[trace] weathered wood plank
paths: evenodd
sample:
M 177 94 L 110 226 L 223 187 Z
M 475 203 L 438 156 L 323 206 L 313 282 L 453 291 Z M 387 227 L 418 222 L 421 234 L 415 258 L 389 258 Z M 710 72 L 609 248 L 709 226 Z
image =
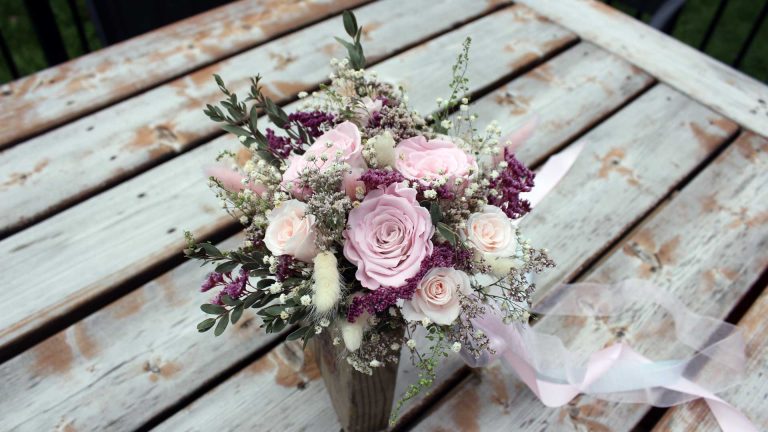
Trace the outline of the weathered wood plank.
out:
M 365 0 L 261 0 L 235 2 L 100 50 L 1 86 L 0 99 L 3 109 L 0 113 L 0 148 L 125 98 L 132 94 L 263 42 L 291 29 L 328 16 L 365 2 Z
M 247 312 L 234 329 L 228 329 L 226 338 L 214 338 L 212 334 L 200 335 L 195 329 L 196 322 L 204 318 L 196 309 L 207 298 L 196 290 L 208 269 L 190 261 L 167 273 L 0 366 L 0 375 L 5 389 L 17 390 L 0 392 L 0 429 L 5 431 L 82 430 L 134 430 L 178 401 L 228 367 L 242 360 L 277 337 L 257 329 L 255 313 Z M 236 245 L 242 238 L 238 236 L 223 243 L 227 248 Z
M 516 155 L 530 165 L 538 164 L 554 149 L 553 144 L 564 144 L 572 140 L 650 85 L 654 80 L 641 70 L 590 43 L 581 43 L 523 76 L 481 98 L 473 107 L 482 124 L 495 120 L 508 131 L 515 129 L 536 116 L 538 122 L 536 132 Z
M 91 195 L 101 189 L 221 133 L 220 128 L 201 113 L 206 103 L 217 103 L 221 96 L 211 74 L 220 73 L 232 90 L 247 91 L 250 77 L 258 72 L 265 76 L 265 88 L 280 102 L 295 96 L 299 91 L 312 89 L 326 79 L 331 72 L 329 58 L 345 56 L 343 47 L 332 39 L 332 35 L 344 36 L 340 18 L 325 21 L 207 67 L 39 136 L 0 154 L 0 233 L 19 228 Z M 486 2 L 467 3 L 455 0 L 433 7 L 425 0 L 416 0 L 396 4 L 384 2 L 361 7 L 356 12 L 360 21 L 367 29 L 364 40 L 368 61 L 377 61 L 404 47 L 451 28 L 455 24 L 484 13 L 489 6 Z
M 545 200 L 536 215 L 531 215 L 523 232 L 537 244 L 549 246 L 543 239 L 569 235 L 570 231 L 578 231 L 581 241 L 571 241 L 558 245 L 560 258 L 568 257 L 560 267 L 560 279 L 573 274 L 607 243 L 624 233 L 631 224 L 657 203 L 683 177 L 712 151 L 712 144 L 723 141 L 736 130 L 736 126 L 665 86 L 658 86 L 584 137 L 587 142 L 585 153 L 554 193 L 555 197 Z M 307 428 L 322 430 L 336 430 L 338 424 L 321 381 L 307 383 L 300 389 L 277 388 L 271 384 L 277 374 L 273 372 L 255 377 L 247 372 L 238 374 L 160 425 L 160 430 L 203 430 L 216 424 L 220 416 L 231 417 L 239 407 L 229 407 L 223 394 L 232 394 L 258 388 L 261 396 L 290 400 L 291 404 L 275 404 L 276 408 L 246 419 L 238 419 L 238 426 L 251 429 L 289 430 Z M 451 422 L 457 412 L 467 417 L 482 410 L 471 395 L 461 394 L 456 397 L 467 405 L 460 410 L 451 406 L 430 417 L 448 430 L 473 431 L 473 422 Z M 631 168 L 638 172 L 650 171 L 654 174 L 637 175 L 636 182 L 628 182 L 624 175 L 598 175 L 603 165 L 595 160 L 595 156 L 607 154 L 619 148 L 625 153 L 616 169 Z M 402 390 L 415 373 L 405 357 L 402 361 L 397 390 Z M 709 146 L 702 146 L 690 127 L 680 128 L 680 122 L 693 125 L 710 136 Z M 443 366 L 443 379 L 462 367 L 462 362 L 454 357 Z M 681 155 L 679 160 L 671 158 L 650 159 L 647 154 L 661 154 L 667 151 Z M 572 191 L 578 187 L 591 203 L 585 206 Z M 643 147 L 636 144 L 644 134 L 648 142 Z M 301 414 L 294 414 L 294 406 L 302 406 Z M 649 125 L 654 125 L 659 131 L 649 131 Z M 562 199 L 563 193 L 571 199 Z M 660 117 L 670 121 L 661 122 Z
M 0 346 L 4 347 L 54 318 L 65 315 L 160 261 L 179 253 L 183 246 L 180 229 L 185 228 L 204 238 L 232 221 L 216 208 L 216 202 L 202 180 L 201 167 L 208 163 L 224 148 L 237 148 L 237 141 L 224 136 L 176 158 L 28 229 L 0 241 L 0 272 L 11 281 L 8 297 L 8 312 L 0 316 Z M 532 52 L 543 55 L 567 42 L 567 33 L 559 27 L 537 20 L 525 7 L 513 7 L 493 14 L 408 52 L 375 68 L 383 75 L 392 69 L 392 61 L 404 70 L 419 69 L 428 57 L 441 70 L 441 74 L 424 73 L 411 76 L 405 83 L 408 88 L 431 88 L 436 95 L 449 80 L 443 65 L 453 60 L 455 49 L 468 33 L 476 39 L 475 61 L 485 72 L 473 73 L 473 89 L 482 88 L 517 67 L 526 66 L 521 58 L 536 59 Z M 509 41 L 523 41 L 530 49 L 498 54 Z M 413 105 L 426 111 L 431 104 L 432 96 L 426 99 L 417 91 L 411 100 Z M 31 273 L 39 277 L 34 285 L 22 283 Z M 517 21 L 515 26 L 508 25 L 510 19 Z M 492 76 L 489 70 L 496 70 L 496 77 Z
M 768 347 L 766 343 L 766 336 L 768 329 L 768 291 L 764 291 L 758 299 L 751 307 L 745 317 L 739 322 L 739 326 L 744 330 L 745 337 L 748 342 L 746 350 L 748 355 L 747 373 L 743 382 L 732 390 L 723 393 L 721 397 L 739 409 L 750 418 L 759 430 L 768 430 L 768 413 L 765 408 L 768 397 L 765 379 L 768 368 Z M 721 430 L 703 401 L 696 401 L 688 404 L 670 409 L 653 430 L 671 432 L 678 431 L 716 431 Z
M 98 370 L 116 371 L 105 375 L 87 373 L 94 364 L 75 349 L 72 364 L 63 378 L 74 397 L 61 398 L 60 379 L 47 377 L 43 382 L 28 366 L 35 363 L 39 352 L 54 352 L 62 339 L 71 340 L 74 329 L 66 330 L 0 367 L 0 376 L 25 392 L 19 406 L 9 401 L 9 412 L 15 413 L 0 422 L 0 429 L 11 429 L 18 424 L 45 428 L 47 421 L 64 419 L 61 423 L 86 421 L 95 426 L 120 418 L 118 425 L 135 426 L 158 412 L 152 406 L 159 401 L 170 403 L 184 396 L 191 389 L 239 361 L 264 341 L 261 332 L 235 349 L 227 349 L 226 357 L 199 340 L 200 336 L 185 322 L 163 337 L 168 341 L 161 346 L 153 345 L 152 355 L 179 366 L 178 371 L 170 380 L 147 380 L 139 370 L 149 358 L 147 344 L 155 344 L 147 331 L 147 323 L 175 322 L 179 318 L 193 316 L 194 301 L 203 298 L 193 290 L 202 275 L 202 271 L 187 264 L 83 320 L 74 327 L 106 329 L 104 334 L 110 335 L 108 342 L 97 339 L 95 345 L 115 344 L 115 351 L 98 352 Z M 617 95 L 628 97 L 648 81 L 648 76 L 600 49 L 587 45 L 580 45 L 549 61 L 549 69 L 554 77 L 535 97 L 545 100 L 557 100 L 562 106 L 581 107 L 573 110 L 556 110 L 543 116 L 537 145 L 553 150 L 572 137 L 553 127 L 545 127 L 550 123 L 575 124 L 579 122 L 590 122 L 622 103 Z M 158 283 L 167 289 L 169 298 L 189 298 L 187 302 L 153 302 L 127 317 L 117 312 L 152 297 Z M 404 359 L 396 395 L 401 393 L 409 375 L 413 373 L 408 359 Z M 92 399 L 109 393 L 110 406 L 93 410 L 91 403 L 84 403 L 82 398 Z M 288 374 L 289 369 L 284 369 L 278 383 L 292 382 L 294 386 L 304 382 L 307 376 Z M 275 362 L 287 356 L 281 347 L 267 360 L 260 360 L 266 370 L 273 370 Z M 589 81 L 590 72 L 594 67 L 604 70 L 600 86 Z M 495 102 L 491 96 L 476 101 L 477 107 L 486 106 L 489 113 Z M 323 387 L 318 393 L 313 383 L 305 391 L 308 396 L 325 397 Z M 542 71 L 534 70 L 511 84 L 516 88 L 516 81 L 525 82 Z M 495 116 L 505 127 L 516 118 L 511 112 L 509 117 Z M 441 373 L 446 377 L 461 365 L 455 364 L 453 368 L 442 368 Z M 128 379 L 120 371 L 135 369 L 137 374 Z M 135 400 L 144 392 L 152 395 L 148 402 Z M 293 357 L 277 364 L 298 365 Z M 117 341 L 107 329 L 120 329 Z M 50 414 L 44 419 L 34 419 L 40 411 Z M 286 388 L 285 392 L 299 392 L 298 388 Z M 121 418 L 130 411 L 133 420 Z M 252 382 L 246 378 L 243 383 L 250 386 Z M 6 405 L 0 395 L 0 407 Z M 261 369 L 253 365 L 249 371 Z M 317 377 L 316 371 L 308 377 Z M 584 87 L 593 89 L 585 93 Z M 100 420 L 92 417 L 98 413 Z
M 541 14 L 575 32 L 581 37 L 602 47 L 637 65 L 664 82 L 719 113 L 764 136 L 768 136 L 768 87 L 754 79 L 640 22 L 597 0 L 519 0 L 518 3 L 525 4 Z
M 767 200 L 759 198 L 768 186 L 768 173 L 764 168 L 768 158 L 768 145 L 765 140 L 750 134 L 744 134 L 655 215 L 641 225 L 602 263 L 587 276 L 586 280 L 607 283 L 638 277 L 651 281 L 677 297 L 691 309 L 704 315 L 723 318 L 768 266 L 768 224 L 764 223 L 768 210 Z M 511 378 L 506 386 L 497 368 L 488 373 L 470 378 L 430 416 L 418 426 L 417 430 L 435 430 L 457 424 L 472 425 L 471 430 L 539 430 L 543 428 L 606 431 L 630 430 L 649 409 L 643 404 L 616 404 L 581 396 L 562 408 L 546 408 L 517 378 Z M 537 326 L 542 332 L 563 334 L 571 346 L 579 346 L 587 350 L 599 349 L 617 340 L 625 341 L 635 348 L 656 358 L 669 358 L 672 332 L 664 313 L 638 309 L 606 325 L 604 320 L 591 318 L 565 319 L 544 318 Z M 755 396 L 764 392 L 758 379 L 734 389 L 732 394 L 744 391 L 743 406 L 764 419 L 764 402 Z M 765 358 L 753 357 L 751 363 L 758 374 L 764 371 Z M 750 355 L 760 354 L 752 345 Z

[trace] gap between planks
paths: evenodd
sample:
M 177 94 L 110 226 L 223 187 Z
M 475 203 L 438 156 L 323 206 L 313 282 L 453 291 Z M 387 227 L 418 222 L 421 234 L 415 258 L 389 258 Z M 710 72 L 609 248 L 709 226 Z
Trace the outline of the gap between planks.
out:
M 66 62 L 0 86 L 0 97 L 25 97 L 25 102 L 14 101 L 13 105 L 0 115 L 0 120 L 9 115 L 17 119 L 25 119 L 33 109 L 42 117 L 31 121 L 21 120 L 21 126 L 10 130 L 2 129 L 0 133 L 0 149 L 9 148 L 68 122 L 74 121 L 123 100 L 165 84 L 184 75 L 219 62 L 283 36 L 340 14 L 344 9 L 362 6 L 374 0 L 314 0 L 301 4 L 290 4 L 282 0 L 241 1 L 216 8 L 84 55 Z M 211 30 L 205 27 L 216 22 L 223 34 L 213 50 L 209 42 Z M 190 49 L 198 50 L 199 58 L 188 53 L 174 65 L 167 58 Z M 42 89 L 51 85 L 64 86 L 62 94 L 44 95 Z M 131 57 L 146 50 L 145 46 L 161 44 L 166 53 L 155 51 L 142 53 L 138 58 Z M 246 34 L 253 30 L 254 25 L 264 34 L 253 38 Z M 152 76 L 141 77 L 141 72 L 152 70 Z M 179 46 L 167 48 L 180 38 Z M 60 104 L 51 110 L 50 103 Z M 85 97 L 83 101 L 77 101 L 77 97 Z M 197 47 L 195 43 L 205 38 Z M 103 76 L 112 73 L 115 77 Z
M 329 19 L 194 72 L 68 124 L 0 154 L 0 171 L 7 171 L 0 179 L 0 239 L 54 215 L 164 162 L 225 134 L 218 126 L 206 119 L 201 112 L 206 103 L 216 104 L 221 98 L 217 88 L 211 81 L 212 74 L 219 72 L 234 92 L 248 90 L 249 70 L 256 66 L 268 65 L 261 72 L 269 75 L 263 83 L 266 92 L 272 95 L 280 105 L 295 101 L 299 91 L 314 91 L 332 71 L 327 61 L 333 56 L 342 56 L 341 46 L 333 40 L 316 50 L 303 39 L 317 39 L 317 34 L 333 34 L 340 24 L 336 19 Z M 393 9 L 388 3 L 377 3 L 356 9 L 357 17 L 371 30 L 365 35 L 369 65 L 373 65 L 439 37 L 461 26 L 505 8 L 509 3 L 492 4 L 473 3 L 470 8 L 459 8 L 450 2 L 427 10 L 429 25 L 419 26 L 418 31 L 402 32 L 397 28 L 404 19 L 416 19 L 415 12 L 426 7 L 426 0 L 409 2 L 406 8 Z
M 44 313 L 48 314 L 48 318 L 42 321 L 49 321 L 54 316 L 60 316 L 67 315 L 73 308 L 78 309 L 93 300 L 98 298 L 99 294 L 111 290 L 110 284 L 121 284 L 128 275 L 105 269 L 97 271 L 105 273 L 105 279 L 103 279 L 95 285 L 85 280 L 76 282 L 78 286 L 91 286 L 86 289 L 80 288 L 73 292 L 66 291 L 68 296 L 76 295 L 73 301 L 71 296 L 63 302 L 57 302 L 57 306 L 55 312 L 47 309 Z M 18 250 L 22 244 L 25 247 L 24 254 L 33 253 L 31 250 L 40 247 L 36 242 L 29 243 L 21 238 L 40 236 L 39 229 L 43 229 L 48 230 L 53 229 L 58 230 L 58 226 L 64 223 L 60 220 L 75 216 L 70 216 L 88 213 L 88 218 L 92 218 L 92 212 L 84 207 L 76 207 L 67 212 L 34 227 L 29 230 L 24 231 L 12 237 L 0 242 L 0 248 L 5 243 L 10 250 L 14 249 Z M 189 174 L 189 169 L 184 167 L 181 162 L 194 165 L 194 161 L 191 157 L 199 158 L 204 154 L 199 147 L 198 149 L 185 157 L 177 158 L 148 173 L 153 177 L 162 175 L 171 174 L 171 166 L 182 169 L 176 171 L 175 175 L 181 172 L 186 173 L 182 175 L 190 177 L 184 180 L 191 185 L 196 184 L 196 176 L 193 172 Z M 123 204 L 118 204 L 121 200 L 117 195 L 127 188 L 132 187 L 140 181 L 144 181 L 145 176 L 133 180 L 120 187 L 114 189 L 108 193 L 98 196 L 86 203 L 90 206 L 94 205 L 99 206 L 103 202 L 106 206 L 110 200 L 116 199 L 115 203 L 108 205 L 109 208 L 102 209 L 108 213 L 118 211 L 115 206 L 128 205 L 127 203 Z M 230 223 L 229 218 L 220 217 L 215 219 L 216 223 L 203 213 L 198 210 L 198 214 L 187 215 L 190 221 L 194 220 L 192 216 L 205 219 L 207 222 L 193 230 L 204 237 L 209 235 L 224 226 Z M 478 21 L 472 28 L 479 26 L 485 26 L 492 22 L 496 22 L 500 25 L 505 18 L 511 13 L 515 16 L 528 17 L 528 12 L 519 8 L 512 8 L 498 17 L 494 15 L 490 21 L 484 20 Z M 110 265 L 116 265 L 125 266 L 123 273 L 127 271 L 134 272 L 138 269 L 147 266 L 146 260 L 142 259 L 136 262 L 131 261 L 126 255 L 121 255 L 124 262 L 119 260 Z M 151 260 L 153 264 L 158 261 L 162 261 L 173 255 L 176 247 L 168 245 L 165 250 L 154 250 L 149 252 Z M 40 317 L 33 313 L 24 315 L 39 321 L 33 321 L 14 326 L 13 334 L 27 333 L 35 328 L 29 327 L 40 327 L 31 323 L 41 321 Z M 564 30 L 552 25 L 547 25 L 550 27 L 545 27 L 546 31 L 539 33 L 538 37 L 551 37 L 558 41 L 562 39 Z M 443 45 L 457 39 L 457 33 L 454 33 L 446 39 L 442 37 L 429 44 L 431 49 L 437 50 L 445 55 L 444 49 Z M 393 75 L 401 65 L 400 62 L 404 61 L 405 57 L 397 57 L 393 61 L 384 63 L 379 69 Z M 493 77 L 488 75 L 498 73 L 490 71 L 487 67 L 480 70 L 481 73 L 475 78 L 479 78 L 485 82 L 492 81 Z M 54 272 L 64 281 L 71 277 L 64 274 L 65 270 L 69 269 L 70 273 L 74 270 L 68 265 Z M 223 143 L 217 140 L 210 143 L 205 149 L 206 151 L 221 150 L 218 146 Z M 69 246 L 78 248 L 87 246 L 82 244 L 85 233 L 78 233 L 78 241 Z M 408 61 L 414 62 L 418 60 L 417 54 L 421 54 L 420 50 L 415 53 L 409 50 Z M 4 336 L 6 344 L 11 339 L 17 339 L 17 336 L 12 336 L 7 327 Z M 532 18 L 525 23 L 538 27 L 545 25 Z M 432 105 L 427 99 L 414 97 L 413 100 L 422 100 L 421 105 Z M 426 91 L 430 86 L 414 86 L 417 90 Z M 140 241 L 139 233 L 134 233 L 133 241 Z M 66 233 L 66 237 L 72 234 L 67 232 L 63 225 L 60 232 Z M 160 194 L 171 194 L 173 191 L 161 191 Z M 516 58 L 524 53 L 513 54 L 512 58 Z M 559 44 L 550 45 L 550 49 L 555 49 Z M 177 201 L 180 197 L 175 194 L 171 196 Z M 168 240 L 157 239 L 153 237 L 155 241 L 167 242 Z M 523 66 L 526 62 L 518 63 L 517 67 Z M 8 242 L 14 240 L 12 244 L 16 244 L 18 246 L 11 246 Z M 508 61 L 502 57 L 497 61 Z M 203 199 L 204 202 L 212 201 L 212 199 Z M 148 229 L 151 227 L 142 226 L 141 229 Z M 415 64 L 411 69 L 418 70 Z M 152 222 L 156 222 L 160 219 L 154 218 Z M 523 56 L 532 62 L 532 58 Z M 116 226 L 109 229 L 121 229 Z M 76 283 L 70 279 L 69 284 Z M 134 195 L 136 192 L 130 192 L 129 195 Z M 104 260 L 103 254 L 98 255 Z M 7 260 L 5 265 L 11 265 Z M 179 242 L 173 241 L 174 246 Z M 62 242 L 58 238 L 55 242 Z M 520 31 L 526 30 L 524 26 Z M 137 214 L 131 218 L 139 217 Z M 91 275 L 86 275 L 86 277 L 94 277 Z M 490 56 L 490 51 L 485 53 Z M 187 205 L 193 205 L 194 203 L 184 204 Z M 412 95 L 419 92 L 411 92 Z M 61 283 L 58 288 L 62 289 Z M 179 204 L 168 204 L 176 206 Z M 92 229 L 97 229 L 97 227 L 92 227 Z M 146 257 L 143 253 L 141 257 Z M 177 178 L 176 183 L 180 182 Z M 507 30 L 515 32 L 516 30 Z M 205 204 L 202 209 L 205 210 Z M 151 208 L 146 211 L 152 211 Z M 23 236 L 20 238 L 15 238 L 19 236 Z M 481 83 L 478 87 L 482 87 Z M 108 262 L 113 260 L 105 260 Z M 562 41 L 561 44 L 567 41 Z M 136 209 L 131 210 L 136 211 Z
M 591 53 L 591 57 L 583 62 L 583 64 L 595 64 L 603 67 L 613 64 L 613 69 L 618 68 L 619 71 L 614 74 L 615 89 L 605 94 L 600 93 L 602 87 L 589 82 L 584 82 L 582 86 L 578 86 L 579 89 L 587 88 L 594 85 L 594 89 L 600 97 L 594 99 L 603 103 L 596 107 L 591 107 L 587 105 L 578 110 L 565 110 L 562 114 L 574 115 L 576 111 L 583 112 L 593 112 L 595 116 L 599 116 L 606 110 L 610 110 L 612 105 L 603 107 L 609 100 L 611 104 L 619 103 L 623 98 L 630 97 L 636 91 L 643 88 L 648 83 L 647 78 L 642 75 L 636 75 L 627 83 L 622 83 L 624 77 L 621 73 L 632 73 L 632 69 L 627 69 L 623 72 L 621 72 L 624 67 L 625 63 L 587 44 L 575 48 L 566 55 L 556 58 L 552 63 L 568 64 L 567 62 L 574 58 L 580 59 L 583 54 Z M 550 133 L 550 136 L 557 136 L 557 139 L 569 139 L 567 135 L 562 135 L 564 130 L 570 129 L 560 124 L 557 128 L 547 127 L 550 123 L 550 119 L 545 119 L 542 128 L 542 133 Z M 101 311 L 96 315 L 85 320 L 87 322 L 76 324 L 79 326 L 85 325 L 101 315 L 108 310 L 113 309 L 120 304 L 127 304 L 129 299 L 135 297 L 135 293 L 131 293 L 129 297 L 118 301 L 115 305 L 108 306 L 105 311 Z M 490 110 L 496 104 L 495 99 L 495 95 L 491 94 L 486 97 L 476 102 L 479 104 L 486 104 Z M 523 77 L 518 80 L 522 87 L 525 83 L 525 88 L 532 87 L 537 80 L 535 78 Z M 521 121 L 519 112 L 502 123 Z M 502 108 L 493 110 L 500 115 L 508 116 L 507 110 Z M 541 137 L 542 143 L 548 144 L 550 140 L 545 137 Z M 195 391 L 205 393 L 208 389 L 204 387 Z M 573 130 L 579 130 L 579 125 L 574 125 L 569 128 Z M 537 70 L 527 75 L 535 75 L 541 72 Z M 580 79 L 590 78 L 589 76 L 582 74 Z M 552 125 L 556 123 L 556 119 L 551 119 Z M 616 92 L 620 92 L 625 96 L 619 96 Z M 45 399 L 36 396 L 35 400 Z M 184 315 L 187 311 L 185 310 L 180 312 Z M 575 103 L 568 106 L 579 106 Z M 192 337 L 200 337 L 193 333 Z M 49 345 L 50 340 L 43 343 Z M 157 421 L 157 417 L 151 422 L 153 423 Z M 583 100 L 573 102 L 583 103 Z M 559 100 L 559 98 L 551 98 L 554 100 Z M 182 268 L 187 268 L 189 263 Z M 28 358 L 27 354 L 22 358 Z M 531 105 L 535 108 L 535 103 Z M 37 386 L 38 390 L 42 387 Z M 633 72 L 637 74 L 638 70 Z M 69 386 L 74 385 L 71 382 Z

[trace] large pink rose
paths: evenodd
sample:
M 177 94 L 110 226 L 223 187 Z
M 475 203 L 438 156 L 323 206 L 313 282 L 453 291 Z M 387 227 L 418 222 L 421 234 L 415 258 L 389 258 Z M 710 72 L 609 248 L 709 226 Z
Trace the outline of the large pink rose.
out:
M 336 161 L 349 164 L 351 169 L 344 179 L 344 187 L 348 192 L 353 191 L 356 180 L 367 167 L 362 154 L 361 135 L 356 125 L 349 121 L 345 121 L 319 137 L 307 150 L 304 155 L 294 155 L 290 157 L 288 167 L 283 175 L 282 184 L 293 183 L 293 194 L 299 198 L 305 197 L 310 191 L 300 185 L 299 176 L 306 169 L 317 169 L 323 172 Z M 313 161 L 308 160 L 311 156 L 315 156 Z M 327 160 L 322 160 L 323 155 L 327 156 Z
M 426 318 L 437 324 L 448 325 L 454 322 L 460 314 L 460 294 L 467 296 L 472 293 L 470 279 L 465 272 L 451 268 L 443 267 L 436 267 L 426 273 L 419 283 L 412 299 L 404 302 L 401 309 L 404 318 L 408 321 L 420 321 Z
M 417 190 L 393 183 L 384 190 L 378 189 L 369 193 L 359 207 L 351 210 L 348 220 L 348 227 L 343 234 L 346 240 L 343 251 L 346 258 L 357 267 L 356 277 L 364 287 L 374 290 L 382 286 L 398 287 L 403 285 L 407 279 L 419 272 L 421 261 L 432 253 L 433 247 L 431 240 L 434 230 L 428 211 L 416 201 Z
M 425 185 L 438 178 L 445 178 L 451 181 L 456 178 L 464 178 L 477 171 L 478 167 L 476 160 L 461 149 L 453 142 L 446 139 L 436 139 L 428 140 L 422 136 L 417 136 L 401 141 L 395 149 L 395 168 L 405 177 L 411 180 L 415 180 Z

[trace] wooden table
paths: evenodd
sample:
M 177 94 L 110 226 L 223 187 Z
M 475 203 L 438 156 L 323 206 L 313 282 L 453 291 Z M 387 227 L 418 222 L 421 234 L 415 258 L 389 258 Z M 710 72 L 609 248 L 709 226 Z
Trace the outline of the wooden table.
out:
M 251 314 L 221 339 L 195 332 L 202 296 L 196 289 L 207 270 L 181 258 L 183 229 L 228 245 L 238 241 L 237 224 L 218 208 L 200 169 L 222 149 L 238 145 L 202 116 L 201 107 L 219 97 L 210 75 L 219 72 L 233 88 L 244 88 L 248 76 L 262 72 L 271 95 L 292 109 L 298 91 L 315 89 L 329 76 L 329 58 L 345 56 L 331 37 L 343 33 L 339 11 L 352 6 L 365 29 L 364 42 L 371 69 L 408 87 L 412 104 L 425 114 L 446 91 L 452 62 L 464 37 L 472 35 L 471 89 L 482 121 L 498 120 L 506 130 L 521 124 L 532 112 L 540 115 L 540 129 L 518 156 L 534 167 L 560 148 L 584 142 L 586 148 L 568 176 L 523 224 L 527 237 L 551 250 L 559 266 L 540 281 L 540 292 L 562 280 L 616 281 L 631 277 L 648 279 L 674 294 L 695 311 L 742 325 L 748 342 L 749 366 L 746 382 L 723 396 L 768 430 L 766 331 L 768 327 L 768 275 L 768 87 L 602 4 L 576 0 L 464 1 L 262 0 L 229 5 L 0 87 L 0 270 L 4 296 L 0 325 L 0 430 L 44 431 L 123 430 L 339 430 L 315 364 L 281 335 L 265 335 Z M 473 374 L 454 357 L 443 368 L 434 393 L 408 406 L 399 427 L 421 430 L 629 430 L 636 425 L 655 430 L 717 430 L 704 405 L 698 402 L 663 411 L 640 405 L 618 405 L 582 396 L 563 408 L 546 408 L 517 381 L 505 386 L 498 368 Z M 627 325 L 610 327 L 585 319 L 565 325 L 544 319 L 537 325 L 598 348 L 619 338 L 663 357 L 670 328 L 658 327 L 655 315 L 635 315 Z M 415 373 L 404 366 L 398 384 L 401 390 Z

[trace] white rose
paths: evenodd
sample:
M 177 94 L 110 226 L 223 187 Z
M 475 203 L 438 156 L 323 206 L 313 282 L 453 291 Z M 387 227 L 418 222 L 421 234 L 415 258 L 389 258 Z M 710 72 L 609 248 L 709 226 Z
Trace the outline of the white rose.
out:
M 411 300 L 402 302 L 402 313 L 404 318 L 409 321 L 420 321 L 425 319 L 440 325 L 449 325 L 457 319 L 460 313 L 460 293 L 464 295 L 470 295 L 472 291 L 469 276 L 462 271 L 451 268 L 439 267 L 431 269 L 421 280 Z
M 463 238 L 471 244 L 478 255 L 485 259 L 492 268 L 494 274 L 501 275 L 508 273 L 511 269 L 522 264 L 522 261 L 516 258 L 519 246 L 515 233 L 516 229 L 513 222 L 500 208 L 490 205 L 486 205 L 481 212 L 473 213 L 467 220 L 465 229 L 461 233 Z
M 275 255 L 288 255 L 305 262 L 311 262 L 318 252 L 315 242 L 316 236 L 314 229 L 315 219 L 314 215 L 305 215 L 306 204 L 297 200 L 289 200 L 282 203 L 267 215 L 268 224 L 264 238 L 266 248 Z

